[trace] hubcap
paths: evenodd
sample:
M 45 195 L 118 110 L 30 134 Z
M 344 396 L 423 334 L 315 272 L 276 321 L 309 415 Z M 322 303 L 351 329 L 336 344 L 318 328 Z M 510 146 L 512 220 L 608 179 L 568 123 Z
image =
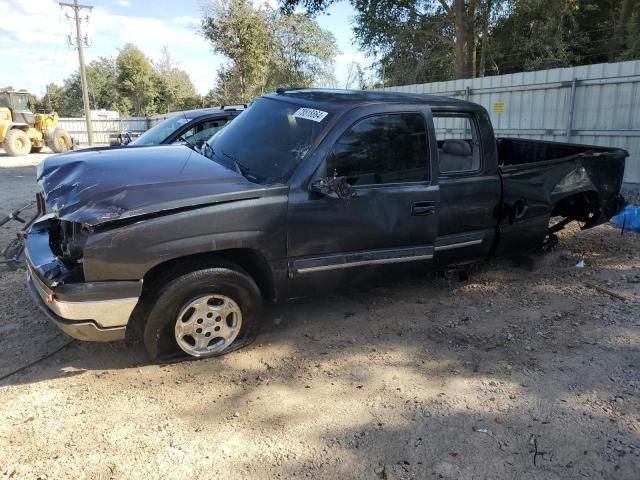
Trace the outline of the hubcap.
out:
M 242 322 L 242 313 L 236 302 L 230 298 L 223 295 L 214 294 L 200 296 L 187 303 L 181 310 L 176 320 L 175 327 L 175 339 L 178 345 L 185 353 L 197 357 L 208 356 L 225 350 L 236 338 L 241 328 Z
M 17 138 L 19 139 L 16 139 L 15 144 L 17 148 L 22 149 L 24 147 L 24 143 L 22 139 L 21 138 Z

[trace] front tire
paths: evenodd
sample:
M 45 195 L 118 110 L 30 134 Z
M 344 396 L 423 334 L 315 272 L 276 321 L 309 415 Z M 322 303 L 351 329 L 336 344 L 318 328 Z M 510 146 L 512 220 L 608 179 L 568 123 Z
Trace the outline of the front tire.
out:
M 55 128 L 51 135 L 50 141 L 47 146 L 55 153 L 62 153 L 66 152 L 71 149 L 72 144 L 70 135 L 62 128 Z
M 257 334 L 259 322 L 256 318 L 261 306 L 261 294 L 255 282 L 244 272 L 232 266 L 225 266 L 195 271 L 181 276 L 167 283 L 161 290 L 149 314 L 144 330 L 144 343 L 149 357 L 155 361 L 172 361 L 193 358 L 204 358 L 226 354 L 251 343 Z
M 12 129 L 6 134 L 3 147 L 7 155 L 12 156 L 23 156 L 29 154 L 31 150 L 31 142 L 26 132 L 19 129 Z

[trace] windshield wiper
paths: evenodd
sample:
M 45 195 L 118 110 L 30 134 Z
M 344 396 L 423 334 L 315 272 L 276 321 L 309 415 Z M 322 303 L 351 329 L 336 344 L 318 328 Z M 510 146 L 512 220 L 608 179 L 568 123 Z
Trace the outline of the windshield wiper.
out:
M 250 169 L 239 161 L 236 156 L 225 151 L 221 149 L 221 153 L 232 161 L 237 172 L 250 181 L 254 183 L 260 183 L 258 177 L 253 174 L 250 174 Z

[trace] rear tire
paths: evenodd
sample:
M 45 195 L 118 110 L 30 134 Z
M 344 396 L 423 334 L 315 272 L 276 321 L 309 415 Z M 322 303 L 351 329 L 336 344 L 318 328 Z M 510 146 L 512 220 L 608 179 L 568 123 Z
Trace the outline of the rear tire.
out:
M 204 358 L 222 355 L 247 345 L 253 341 L 259 329 L 258 315 L 262 301 L 259 289 L 251 277 L 232 264 L 219 267 L 203 269 L 182 275 L 167 283 L 160 291 L 149 313 L 144 330 L 144 343 L 150 359 L 154 361 L 177 361 L 187 359 Z
M 47 146 L 55 153 L 62 153 L 66 152 L 71 149 L 72 144 L 70 135 L 62 128 L 55 128 L 51 135 L 50 142 Z
M 23 156 L 28 154 L 31 150 L 31 142 L 27 134 L 23 130 L 17 129 L 11 129 L 6 135 L 3 143 L 3 147 L 7 155 L 12 156 Z

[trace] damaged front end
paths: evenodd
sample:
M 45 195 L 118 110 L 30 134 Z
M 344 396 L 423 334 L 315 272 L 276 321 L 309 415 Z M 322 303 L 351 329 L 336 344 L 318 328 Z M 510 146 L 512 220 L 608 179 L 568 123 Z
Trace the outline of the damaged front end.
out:
M 90 230 L 87 226 L 57 218 L 54 214 L 45 214 L 32 225 L 27 237 L 26 253 L 28 269 L 28 282 L 30 290 L 39 307 L 59 328 L 72 337 L 84 340 L 101 341 L 111 341 L 124 339 L 128 321 L 141 295 L 142 281 L 85 282 L 83 268 L 83 252 Z

